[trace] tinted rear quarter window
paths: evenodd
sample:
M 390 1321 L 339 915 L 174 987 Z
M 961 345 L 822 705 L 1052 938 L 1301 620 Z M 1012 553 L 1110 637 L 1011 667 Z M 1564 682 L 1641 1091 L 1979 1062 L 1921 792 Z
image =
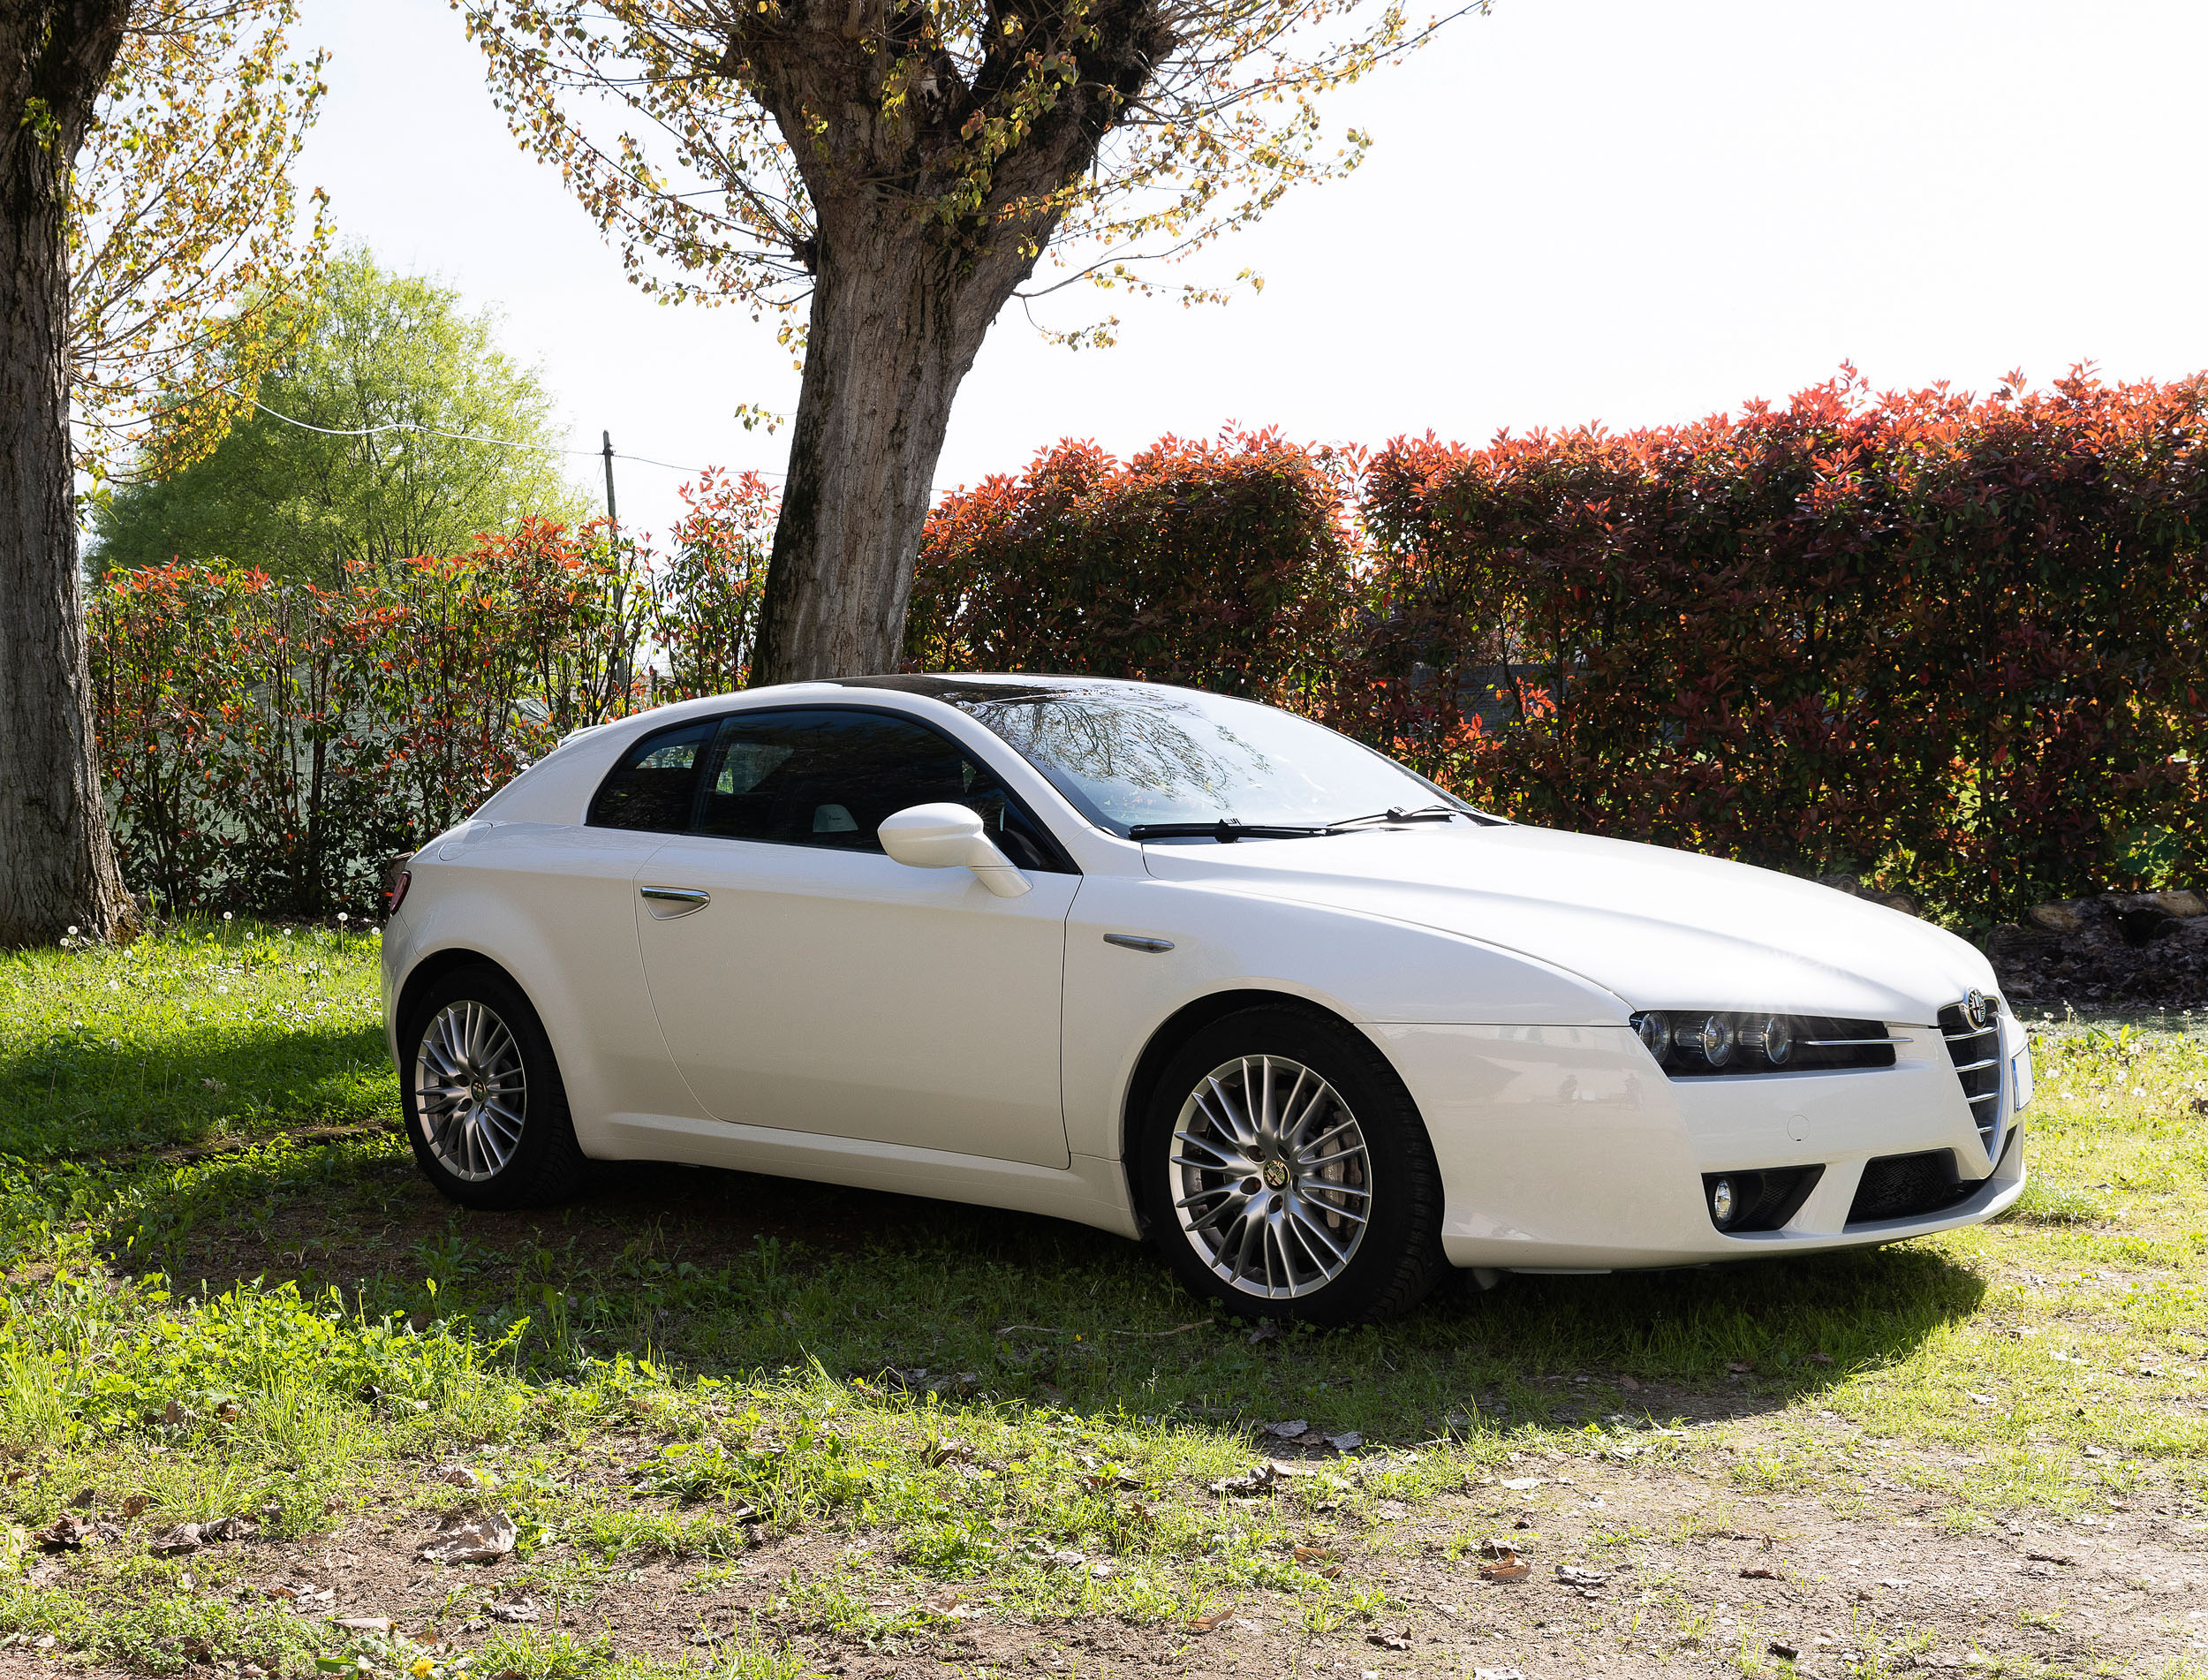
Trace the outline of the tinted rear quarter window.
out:
M 681 832 L 689 830 L 700 766 L 721 720 L 709 717 L 647 735 L 632 745 L 594 794 L 586 820 L 590 826 L 656 832 Z

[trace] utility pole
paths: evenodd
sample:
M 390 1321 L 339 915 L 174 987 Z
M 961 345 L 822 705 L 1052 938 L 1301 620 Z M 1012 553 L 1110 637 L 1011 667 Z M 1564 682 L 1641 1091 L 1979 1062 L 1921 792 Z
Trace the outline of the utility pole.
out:
M 610 677 L 609 705 L 616 692 L 625 697 L 630 684 L 624 609 L 626 579 L 618 549 L 619 531 L 614 479 L 614 455 L 609 429 L 601 432 L 606 508 L 609 525 L 609 549 L 616 567 L 612 594 L 614 611 L 614 644 L 609 655 Z

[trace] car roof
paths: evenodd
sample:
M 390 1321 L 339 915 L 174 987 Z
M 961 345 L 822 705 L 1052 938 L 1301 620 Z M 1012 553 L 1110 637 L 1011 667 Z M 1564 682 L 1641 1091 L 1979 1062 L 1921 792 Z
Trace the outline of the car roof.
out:
M 826 680 L 841 687 L 884 690 L 915 695 L 955 704 L 979 700 L 1036 698 L 1063 691 L 1119 691 L 1132 693 L 1163 691 L 1168 685 L 1125 679 L 1074 674 L 920 673 L 833 678 Z

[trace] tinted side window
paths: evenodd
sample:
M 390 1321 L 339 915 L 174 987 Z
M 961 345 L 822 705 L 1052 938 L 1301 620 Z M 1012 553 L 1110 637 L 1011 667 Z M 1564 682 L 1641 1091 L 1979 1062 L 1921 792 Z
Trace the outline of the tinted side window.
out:
M 725 719 L 706 760 L 696 831 L 728 838 L 880 851 L 877 830 L 883 819 L 911 806 L 939 802 L 964 803 L 982 816 L 991 836 L 1017 866 L 1047 873 L 1062 870 L 1054 846 L 988 771 L 950 739 L 916 722 L 880 714 L 823 708 L 737 714 Z
M 650 734 L 635 743 L 603 782 L 592 800 L 586 820 L 589 825 L 636 830 L 680 832 L 690 829 L 700 763 L 714 738 L 721 720 L 707 718 Z

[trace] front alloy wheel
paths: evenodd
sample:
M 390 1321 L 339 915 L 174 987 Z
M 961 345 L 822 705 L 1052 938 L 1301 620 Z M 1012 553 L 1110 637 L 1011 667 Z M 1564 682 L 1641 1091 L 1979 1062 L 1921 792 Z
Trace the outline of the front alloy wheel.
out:
M 1356 1116 L 1334 1087 L 1312 1069 L 1288 1056 L 1240 1056 L 1210 1071 L 1183 1102 L 1173 1139 L 1174 1210 L 1180 1230 L 1206 1267 L 1234 1290 L 1268 1299 L 1291 1299 L 1320 1290 L 1343 1273 L 1363 1241 L 1371 1195 L 1370 1154 Z
M 1390 1318 L 1414 1305 L 1447 1268 L 1440 1242 L 1441 1200 L 1439 1174 L 1422 1119 L 1392 1066 L 1369 1040 L 1334 1017 L 1286 1003 L 1243 1010 L 1197 1032 L 1172 1059 L 1154 1084 L 1137 1147 L 1135 1180 L 1149 1230 L 1183 1283 L 1240 1313 L 1336 1325 Z

